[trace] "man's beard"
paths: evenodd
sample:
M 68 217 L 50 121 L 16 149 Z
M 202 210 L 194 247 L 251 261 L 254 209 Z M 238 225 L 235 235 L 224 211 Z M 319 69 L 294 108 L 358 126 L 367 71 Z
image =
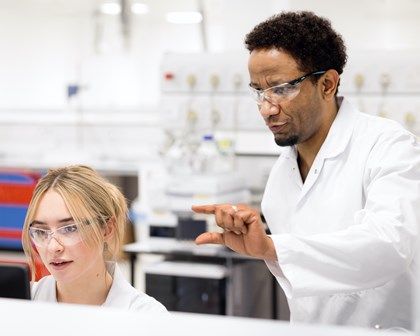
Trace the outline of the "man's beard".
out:
M 297 144 L 298 142 L 298 136 L 296 135 L 294 135 L 286 139 L 277 139 L 275 136 L 275 141 L 278 146 L 284 147 L 289 146 L 293 146 Z

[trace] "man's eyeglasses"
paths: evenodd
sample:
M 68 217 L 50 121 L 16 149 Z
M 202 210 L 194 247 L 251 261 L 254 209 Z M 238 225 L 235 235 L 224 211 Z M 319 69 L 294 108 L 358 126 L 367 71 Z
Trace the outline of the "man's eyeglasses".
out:
M 29 232 L 31 239 L 37 247 L 47 247 L 50 241 L 53 237 L 62 245 L 65 246 L 70 246 L 76 244 L 82 240 L 80 233 L 76 224 L 71 224 L 59 228 L 55 230 L 47 230 L 35 227 L 30 227 Z
M 300 77 L 294 80 L 288 82 L 282 83 L 277 85 L 263 90 L 254 88 L 250 85 L 251 94 L 254 99 L 259 106 L 266 100 L 273 104 L 277 104 L 283 101 L 289 101 L 296 97 L 300 93 L 300 88 L 299 84 L 307 78 L 311 76 L 320 75 L 326 73 L 326 69 L 325 71 L 318 71 L 307 74 Z

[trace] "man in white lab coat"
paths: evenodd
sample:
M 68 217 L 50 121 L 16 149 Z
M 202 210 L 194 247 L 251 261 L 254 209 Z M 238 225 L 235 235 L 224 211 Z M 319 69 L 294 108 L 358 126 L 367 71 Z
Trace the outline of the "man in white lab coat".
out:
M 256 26 L 246 37 L 245 43 L 250 53 L 249 62 L 250 88 L 259 108 L 260 113 L 282 151 L 269 176 L 261 207 L 271 234 L 267 235 L 258 211 L 243 205 L 222 204 L 192 207 L 195 212 L 214 214 L 218 225 L 224 229 L 223 233 L 211 232 L 203 234 L 196 239 L 197 244 L 222 244 L 242 254 L 263 259 L 287 296 L 293 322 L 322 323 L 385 328 L 412 328 L 412 304 L 414 275 L 416 266 L 415 254 L 419 240 L 420 202 L 420 146 L 415 136 L 395 122 L 360 113 L 345 99 L 337 95 L 340 77 L 347 59 L 346 50 L 341 36 L 332 29 L 329 21 L 309 12 L 283 12 Z

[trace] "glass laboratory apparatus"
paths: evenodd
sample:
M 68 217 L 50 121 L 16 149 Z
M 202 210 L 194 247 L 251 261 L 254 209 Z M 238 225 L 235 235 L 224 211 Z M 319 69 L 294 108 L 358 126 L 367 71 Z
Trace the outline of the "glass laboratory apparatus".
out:
M 202 140 L 197 150 L 194 162 L 193 161 L 194 172 L 201 173 L 215 173 L 220 171 L 221 157 L 219 149 L 217 144 L 212 134 L 207 134 L 202 137 Z

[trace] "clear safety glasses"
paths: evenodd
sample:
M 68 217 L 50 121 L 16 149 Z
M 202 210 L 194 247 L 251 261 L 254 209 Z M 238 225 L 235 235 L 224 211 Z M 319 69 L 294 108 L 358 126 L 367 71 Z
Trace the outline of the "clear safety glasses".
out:
M 47 247 L 50 241 L 53 237 L 62 245 L 65 246 L 70 246 L 76 244 L 82 240 L 80 233 L 76 224 L 71 224 L 59 228 L 55 230 L 47 230 L 35 227 L 30 227 L 29 232 L 31 239 L 37 247 Z
M 282 83 L 272 87 L 265 89 L 256 89 L 250 85 L 250 91 L 251 95 L 258 105 L 260 105 L 266 100 L 273 104 L 278 104 L 284 101 L 290 101 L 298 95 L 300 91 L 300 83 L 310 76 L 321 75 L 327 72 L 325 71 L 317 71 L 302 76 L 294 80 L 288 82 Z

